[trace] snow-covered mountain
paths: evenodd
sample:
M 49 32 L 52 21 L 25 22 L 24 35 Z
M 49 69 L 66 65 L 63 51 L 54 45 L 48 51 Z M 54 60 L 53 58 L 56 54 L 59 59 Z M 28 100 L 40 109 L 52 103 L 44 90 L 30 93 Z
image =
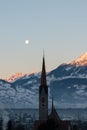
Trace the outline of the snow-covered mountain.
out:
M 72 62 L 70 63 L 73 65 L 86 66 L 87 66 L 87 52 L 83 54 L 78 58 Z
M 55 69 L 48 73 L 47 74 L 47 81 L 49 93 L 49 106 L 51 105 L 52 93 L 54 96 L 54 102 L 55 106 L 59 108 L 62 107 L 62 108 L 73 107 L 77 108 L 78 107 L 84 108 L 87 107 L 87 67 L 86 63 L 87 57 L 87 52 L 80 57 L 72 62 L 68 64 L 63 64 L 59 66 Z M 40 78 L 41 74 L 39 73 L 35 73 L 28 75 L 24 75 L 21 77 L 15 80 L 13 81 L 15 82 L 7 82 L 3 80 L 0 80 L 0 108 L 1 106 L 6 107 L 14 107 L 12 108 L 19 107 L 38 107 L 38 93 L 40 82 Z
M 16 80 L 21 77 L 25 76 L 27 74 L 24 74 L 20 72 L 21 73 L 17 73 L 13 75 L 9 78 L 5 79 L 7 80 L 5 81 L 12 82 Z

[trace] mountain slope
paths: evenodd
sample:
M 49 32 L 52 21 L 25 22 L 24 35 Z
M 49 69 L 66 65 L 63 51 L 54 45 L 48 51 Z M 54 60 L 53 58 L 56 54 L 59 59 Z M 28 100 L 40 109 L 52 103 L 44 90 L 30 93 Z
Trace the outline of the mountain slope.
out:
M 11 76 L 11 77 L 6 79 L 6 81 L 11 82 L 12 82 L 18 79 L 19 78 L 20 78 L 26 75 L 27 74 L 17 73 Z
M 73 65 L 86 66 L 87 66 L 87 52 L 83 54 L 78 58 L 72 62 L 70 63 Z
M 87 57 L 86 52 L 84 55 L 79 58 L 68 64 L 63 64 L 59 66 L 55 69 L 48 73 L 47 74 L 47 80 L 49 95 L 49 106 L 51 105 L 51 101 L 52 95 L 53 93 L 54 98 L 54 102 L 55 106 L 59 108 L 62 107 L 62 108 L 73 107 L 77 108 L 78 107 L 84 108 L 87 107 L 87 100 L 86 102 L 87 96 L 87 66 L 85 60 L 86 62 Z M 15 80 L 14 82 L 10 83 L 0 80 L 0 102 L 2 106 L 7 107 L 38 107 L 38 93 L 40 82 L 40 78 L 41 74 L 39 73 L 35 74 L 34 72 L 34 74 L 26 75 Z

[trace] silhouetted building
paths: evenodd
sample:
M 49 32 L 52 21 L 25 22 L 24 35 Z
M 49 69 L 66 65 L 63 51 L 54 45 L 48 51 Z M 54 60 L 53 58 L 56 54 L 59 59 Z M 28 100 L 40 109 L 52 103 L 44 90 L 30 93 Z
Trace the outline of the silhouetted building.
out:
M 48 116 L 48 87 L 46 81 L 46 76 L 45 65 L 45 61 L 43 56 L 42 72 L 41 79 L 41 84 L 39 88 L 39 120 L 43 120 L 41 121 L 46 120 L 47 120 Z
M 60 118 L 57 112 L 56 111 L 56 110 L 53 103 L 53 97 L 52 100 L 52 109 L 50 115 L 48 115 L 48 88 L 46 80 L 46 73 L 45 64 L 45 60 L 43 56 L 42 72 L 41 75 L 41 84 L 39 88 L 39 120 L 36 120 L 34 126 L 33 130 L 71 130 L 71 126 L 70 121 L 64 120 L 64 121 L 60 119 Z

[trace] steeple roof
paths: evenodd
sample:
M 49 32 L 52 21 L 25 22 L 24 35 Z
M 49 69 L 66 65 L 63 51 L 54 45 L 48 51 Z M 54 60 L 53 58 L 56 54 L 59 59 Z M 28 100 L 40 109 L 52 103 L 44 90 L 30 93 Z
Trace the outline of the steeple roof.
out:
M 61 120 L 57 112 L 56 111 L 55 106 L 54 108 L 53 97 L 52 95 L 52 110 L 50 115 L 49 116 L 49 120 L 51 118 L 57 121 L 61 121 Z
M 45 60 L 43 55 L 43 60 L 42 67 L 41 80 L 41 84 L 42 86 L 46 86 L 46 73 L 45 64 Z

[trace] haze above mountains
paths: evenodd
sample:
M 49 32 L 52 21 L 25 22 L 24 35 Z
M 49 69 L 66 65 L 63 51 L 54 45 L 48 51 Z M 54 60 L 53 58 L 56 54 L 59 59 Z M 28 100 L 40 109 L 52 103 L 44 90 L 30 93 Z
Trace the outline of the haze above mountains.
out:
M 56 107 L 61 108 L 86 108 L 87 106 L 87 100 L 86 102 L 87 96 L 87 52 L 85 53 L 75 60 L 71 62 L 68 64 L 62 64 L 55 69 L 47 73 L 47 81 L 49 93 L 49 107 L 50 107 L 52 99 L 52 93 L 54 97 L 54 103 Z M 22 107 L 29 107 L 38 108 L 38 93 L 40 82 L 40 73 L 27 74 L 17 73 L 8 79 L 7 80 L 0 80 L 0 103 L 4 105 L 6 107 L 15 107 L 13 108 Z

